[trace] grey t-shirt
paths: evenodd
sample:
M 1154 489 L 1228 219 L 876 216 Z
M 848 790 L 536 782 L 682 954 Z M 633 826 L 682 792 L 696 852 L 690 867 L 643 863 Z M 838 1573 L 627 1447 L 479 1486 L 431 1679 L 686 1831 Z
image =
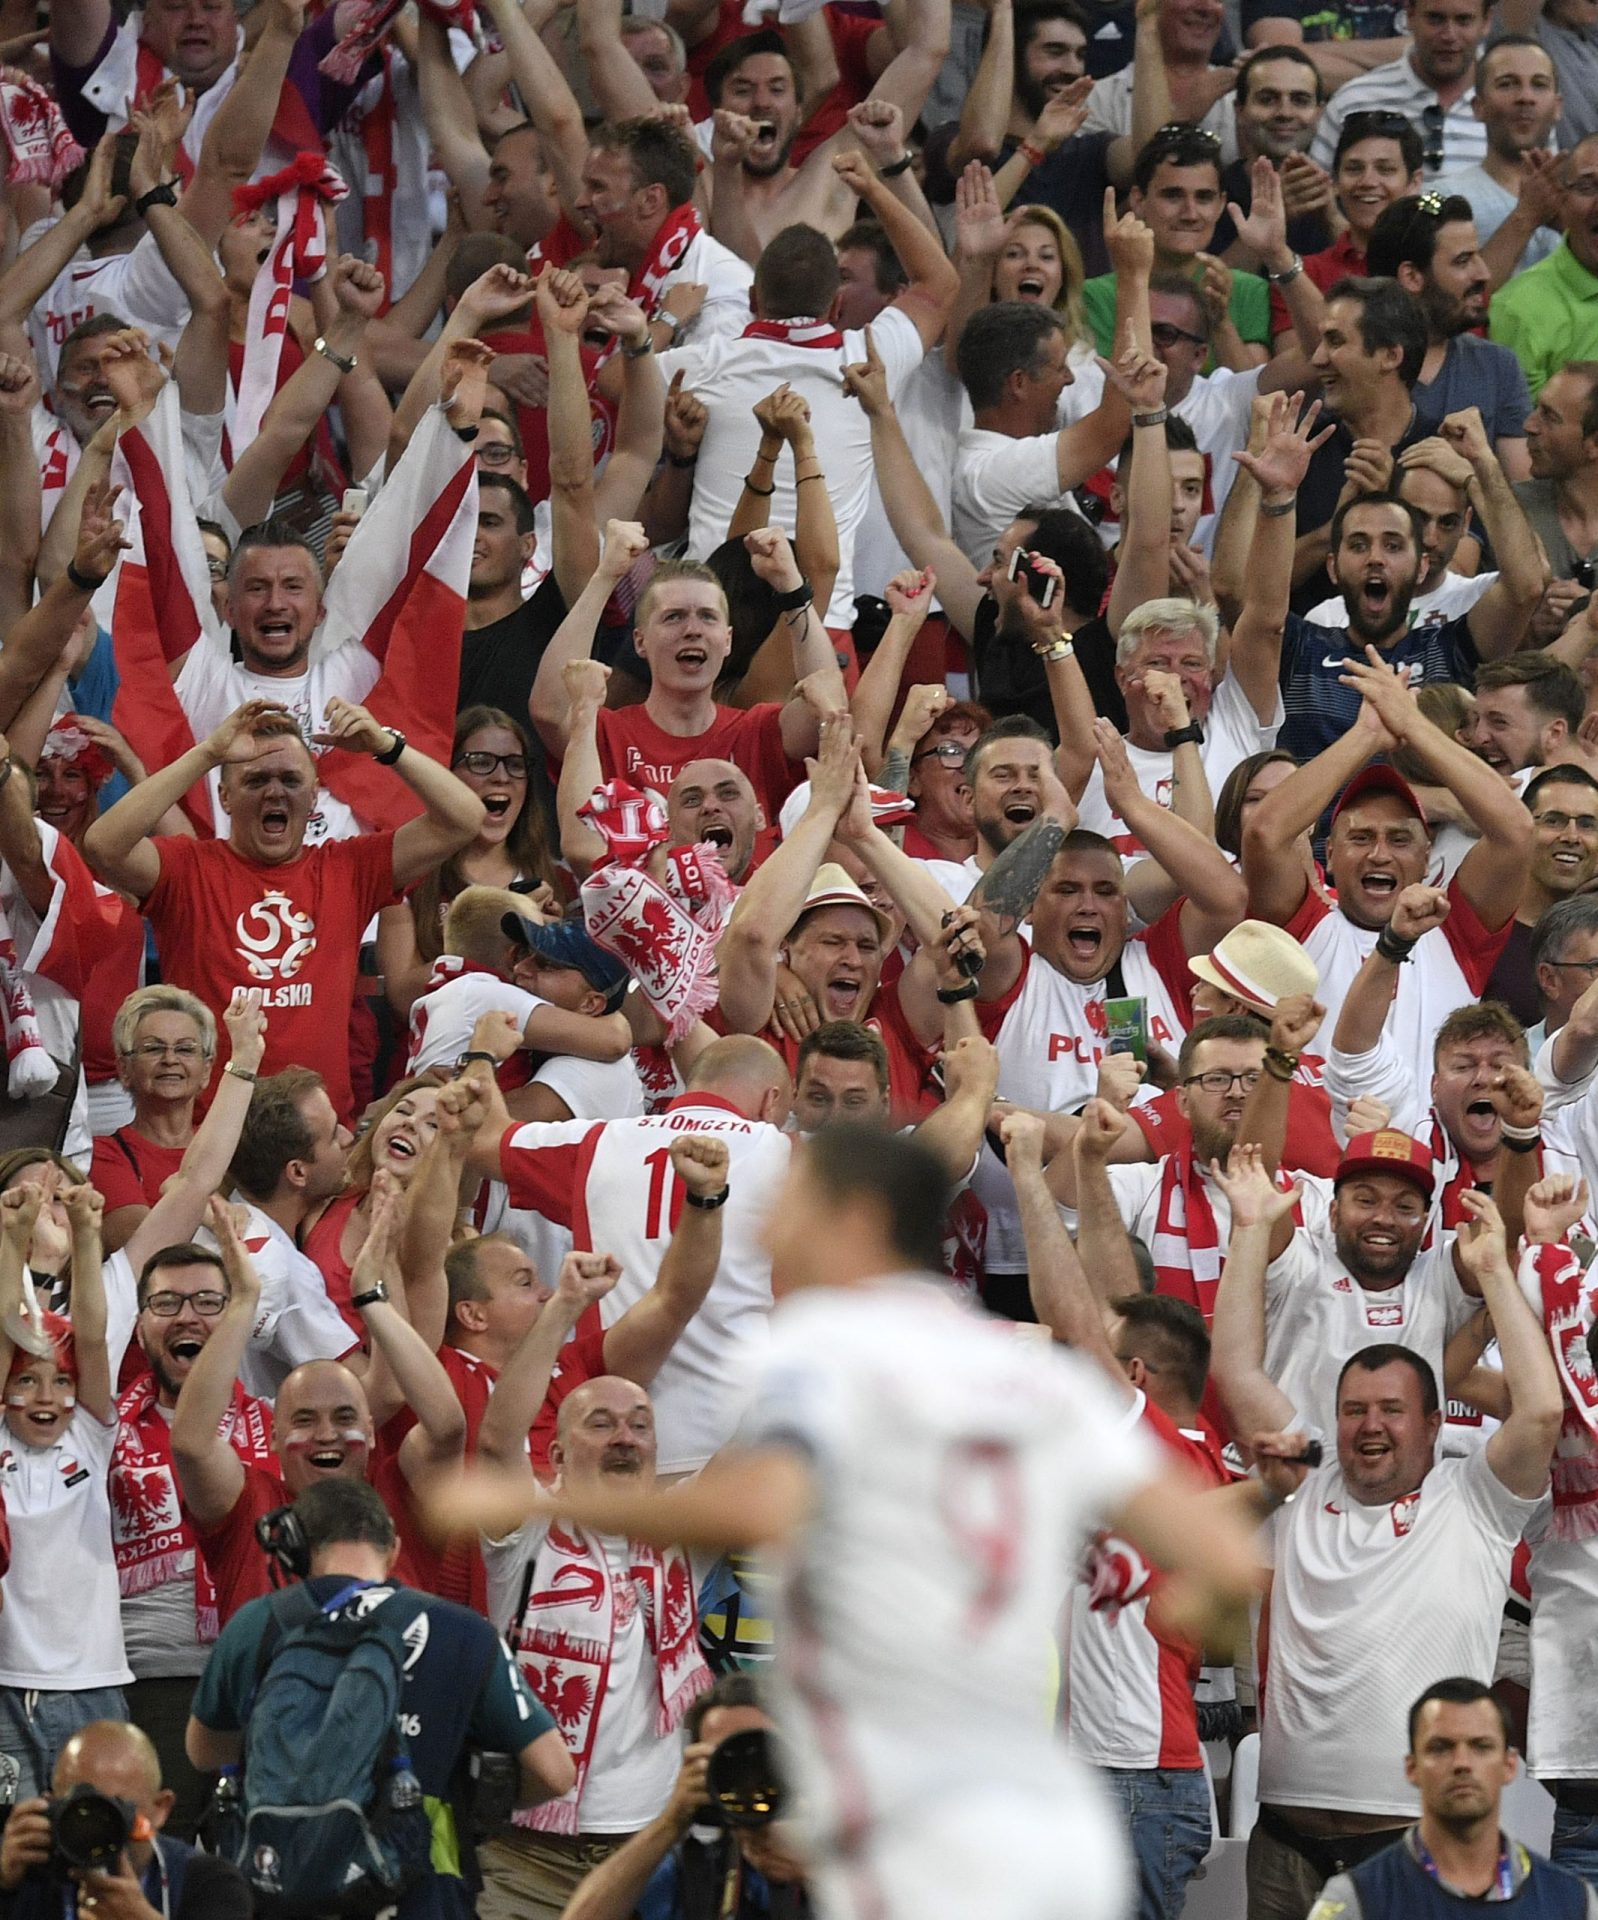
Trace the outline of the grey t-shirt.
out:
M 1565 533 L 1559 518 L 1553 481 L 1545 477 L 1534 477 L 1515 485 L 1513 491 L 1533 530 L 1542 542 L 1554 579 L 1573 579 L 1576 560 L 1581 558 L 1598 559 L 1598 544 L 1585 556 L 1577 555 Z

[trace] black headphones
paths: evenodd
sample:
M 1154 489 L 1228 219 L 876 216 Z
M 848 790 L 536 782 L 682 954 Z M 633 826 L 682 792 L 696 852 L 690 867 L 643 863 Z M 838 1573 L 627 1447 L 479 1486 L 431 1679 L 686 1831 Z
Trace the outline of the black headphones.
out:
M 303 1525 L 293 1506 L 285 1505 L 269 1512 L 257 1519 L 254 1530 L 258 1543 L 273 1562 L 274 1583 L 281 1585 L 285 1579 L 303 1580 L 309 1577 L 311 1556 Z

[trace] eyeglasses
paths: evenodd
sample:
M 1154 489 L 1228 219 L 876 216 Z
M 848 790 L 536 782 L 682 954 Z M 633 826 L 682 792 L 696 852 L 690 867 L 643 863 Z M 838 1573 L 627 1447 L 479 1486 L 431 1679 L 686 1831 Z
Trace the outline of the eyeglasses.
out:
M 1444 136 L 1445 112 L 1441 105 L 1435 102 L 1422 109 L 1421 120 L 1424 163 L 1429 170 L 1435 171 L 1441 168 L 1444 158 Z
M 933 746 L 912 755 L 911 764 L 916 764 L 929 757 L 935 757 L 947 768 L 963 767 L 969 748 L 957 739 L 949 738 L 940 741 Z
M 1152 341 L 1158 347 L 1169 349 L 1181 342 L 1202 346 L 1209 345 L 1206 337 L 1181 328 L 1172 322 L 1153 322 L 1150 329 Z
M 143 1304 L 145 1310 L 161 1318 L 174 1318 L 187 1306 L 203 1318 L 215 1317 L 227 1306 L 228 1294 L 214 1290 L 203 1290 L 190 1294 L 165 1291 L 148 1295 Z
M 476 448 L 476 457 L 479 464 L 494 467 L 505 467 L 515 463 L 518 457 L 515 448 L 508 443 L 489 442 Z
M 213 582 L 226 581 L 229 571 L 229 563 L 227 559 L 208 556 L 206 564 L 209 577 Z
M 464 769 L 479 777 L 489 777 L 501 766 L 509 779 L 526 779 L 528 772 L 528 759 L 520 753 L 500 754 L 474 750 L 458 755 L 452 764 L 454 769 Z
M 1230 1072 L 1218 1069 L 1191 1076 L 1184 1080 L 1183 1085 L 1199 1085 L 1205 1092 L 1216 1095 L 1224 1095 L 1230 1092 L 1234 1084 L 1246 1093 L 1252 1091 L 1258 1084 L 1262 1076 L 1262 1069 L 1257 1068 L 1238 1072 Z
M 1572 815 L 1561 811 L 1549 810 L 1534 814 L 1534 824 L 1558 833 L 1573 825 L 1580 833 L 1598 835 L 1598 817 L 1591 814 Z
M 202 1050 L 198 1043 L 191 1041 L 168 1043 L 151 1040 L 139 1043 L 122 1057 L 153 1061 L 162 1059 L 170 1055 L 182 1061 L 189 1061 L 200 1057 Z
M 1598 975 L 1598 960 L 1578 961 L 1570 961 L 1556 960 L 1543 963 L 1558 968 L 1582 971 L 1591 979 Z

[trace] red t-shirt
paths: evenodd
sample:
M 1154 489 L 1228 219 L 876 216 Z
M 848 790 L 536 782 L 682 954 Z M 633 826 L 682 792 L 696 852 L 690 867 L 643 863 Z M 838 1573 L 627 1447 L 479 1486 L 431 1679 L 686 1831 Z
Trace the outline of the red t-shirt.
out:
M 268 1020 L 261 1074 L 269 1076 L 292 1064 L 312 1064 L 322 1074 L 335 1109 L 346 1120 L 353 1114 L 349 1029 L 363 933 L 377 910 L 394 902 L 392 831 L 323 844 L 277 866 L 259 866 L 242 858 L 228 841 L 165 837 L 154 840 L 162 871 L 143 908 L 154 927 L 166 979 L 195 993 L 220 1021 L 236 986 L 261 986 Z
M 301 1251 L 315 1263 L 322 1275 L 328 1296 L 363 1348 L 368 1344 L 367 1330 L 360 1314 L 352 1305 L 352 1269 L 340 1249 L 344 1227 L 364 1196 L 362 1191 L 347 1191 L 327 1203 L 303 1241 Z
M 93 1143 L 90 1182 L 103 1195 L 107 1214 L 126 1206 L 154 1206 L 159 1199 L 163 1183 L 178 1171 L 186 1149 L 165 1147 L 149 1141 L 129 1124 L 106 1136 L 98 1136 Z
M 536 501 L 547 497 L 550 489 L 549 464 L 550 456 L 546 408 L 512 402 L 523 447 L 529 496 Z M 615 413 L 610 403 L 592 390 L 601 359 L 598 352 L 584 344 L 579 353 L 589 394 L 596 458 L 609 450 L 614 435 Z M 548 356 L 542 326 L 535 312 L 520 329 L 500 328 L 482 335 L 483 343 L 499 354 Z M 555 237 L 553 233 L 543 245 L 547 248 Z
M 788 758 L 782 742 L 779 704 L 769 701 L 744 710 L 717 705 L 712 725 L 694 737 L 668 734 L 657 726 L 642 703 L 618 709 L 600 709 L 595 733 L 603 778 L 623 778 L 637 785 L 656 788 L 664 795 L 681 769 L 695 760 L 710 758 L 732 761 L 748 775 L 768 820 L 776 820 L 783 802 L 802 776 L 802 768 Z
M 104 927 L 104 940 L 96 943 L 98 959 L 86 981 L 81 997 L 82 1065 L 85 1078 L 92 1085 L 116 1080 L 116 1057 L 112 1039 L 114 1017 L 124 1000 L 141 985 L 147 932 L 143 915 L 119 895 L 107 891 L 99 896 L 99 914 Z

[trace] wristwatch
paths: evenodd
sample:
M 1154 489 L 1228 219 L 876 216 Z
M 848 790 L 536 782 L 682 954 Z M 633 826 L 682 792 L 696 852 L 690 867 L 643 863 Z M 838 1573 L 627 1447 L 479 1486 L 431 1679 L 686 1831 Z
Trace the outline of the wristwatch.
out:
M 389 1301 L 388 1290 L 383 1282 L 379 1281 L 375 1286 L 360 1293 L 351 1296 L 351 1306 L 358 1310 L 363 1310 L 373 1304 Z
M 179 204 L 175 181 L 168 180 L 159 183 L 137 198 L 134 204 L 134 210 L 141 217 L 146 216 L 150 208 L 156 205 L 175 207 Z
M 1196 745 L 1203 745 L 1204 736 L 1201 724 L 1191 721 L 1186 727 L 1167 731 L 1164 736 L 1165 749 L 1172 752 L 1179 746 L 1190 742 Z
M 1264 277 L 1269 284 L 1280 287 L 1290 283 L 1304 271 L 1304 264 L 1301 256 L 1295 252 L 1288 267 L 1279 271 L 1265 270 Z
M 408 744 L 406 735 L 397 728 L 391 728 L 393 743 L 390 748 L 379 754 L 373 756 L 375 764 L 383 766 L 394 766 Z
M 352 374 L 356 369 L 358 362 L 356 356 L 343 354 L 329 344 L 325 337 L 319 336 L 314 343 L 314 351 L 328 360 L 344 375 Z

